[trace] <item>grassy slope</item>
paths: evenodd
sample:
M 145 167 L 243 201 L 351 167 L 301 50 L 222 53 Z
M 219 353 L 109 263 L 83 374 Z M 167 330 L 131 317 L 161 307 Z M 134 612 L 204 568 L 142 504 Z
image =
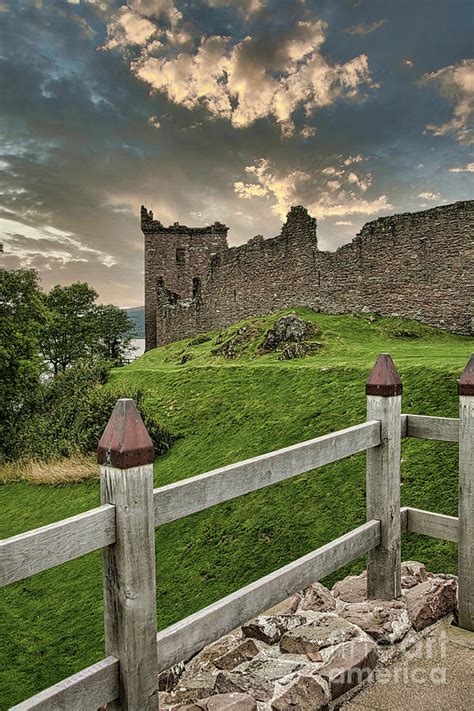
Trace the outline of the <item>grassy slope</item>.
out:
M 151 352 L 114 374 L 115 383 L 132 381 L 141 385 L 159 419 L 182 438 L 154 465 L 157 486 L 363 421 L 365 414 L 364 382 L 378 352 L 391 351 L 405 384 L 403 411 L 423 414 L 457 416 L 456 379 L 463 368 L 473 345 L 472 340 L 440 332 L 412 322 L 316 314 L 303 308 L 297 312 L 317 324 L 323 333 L 314 337 L 325 346 L 313 356 L 292 362 L 278 361 L 274 354 L 253 358 L 260 338 L 253 338 L 238 360 L 231 361 L 209 354 L 219 336 L 194 347 L 185 342 Z M 157 531 L 158 624 L 161 628 L 345 532 L 364 520 L 364 455 L 359 455 L 165 526 Z M 93 554 L 3 589 L 0 638 L 0 686 L 3 690 L 1 709 L 103 657 L 103 647 L 100 554 Z M 454 515 L 457 509 L 457 447 L 450 443 L 408 441 L 403 444 L 402 503 Z M 0 487 L 1 536 L 11 535 L 82 511 L 98 504 L 98 484 L 94 481 L 62 487 L 11 484 Z M 421 558 L 433 569 L 456 572 L 456 548 L 451 544 L 411 535 L 404 537 L 404 558 Z M 250 329 L 265 329 L 273 319 L 256 319 Z M 392 335 L 401 329 L 417 333 L 419 338 L 402 338 Z M 362 559 L 349 568 L 358 571 L 365 565 Z M 183 351 L 194 357 L 181 365 Z

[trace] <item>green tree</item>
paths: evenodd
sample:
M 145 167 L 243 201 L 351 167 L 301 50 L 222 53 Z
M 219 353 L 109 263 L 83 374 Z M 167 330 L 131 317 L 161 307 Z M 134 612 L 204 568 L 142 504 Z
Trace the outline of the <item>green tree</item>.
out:
M 114 365 L 121 365 L 130 346 L 133 330 L 133 324 L 125 311 L 113 305 L 96 305 L 97 292 L 86 283 L 78 282 L 68 286 L 54 286 L 45 297 L 45 303 L 48 309 L 48 319 L 42 334 L 41 343 L 41 351 L 45 360 L 51 368 L 55 376 L 64 371 L 72 364 L 85 359 L 97 358 L 110 360 Z
M 16 425 L 28 410 L 38 388 L 43 365 L 39 350 L 39 342 L 40 334 L 47 317 L 47 311 L 39 288 L 37 272 L 30 270 L 11 271 L 3 270 L 0 274 L 0 453 L 8 456 L 13 444 Z
M 94 342 L 96 338 L 95 301 L 98 293 L 86 283 L 78 282 L 68 286 L 55 285 L 45 297 L 45 302 L 49 312 L 48 319 L 42 334 L 41 343 L 41 351 L 45 360 L 52 368 L 54 375 L 64 371 L 72 363 L 87 357 L 94 351 Z
M 101 357 L 110 361 L 115 365 L 122 365 L 127 354 L 131 349 L 131 341 L 133 337 L 134 329 L 134 324 L 125 311 L 114 305 L 97 305 L 94 310 L 94 316 L 97 341 L 95 345 L 95 351 Z

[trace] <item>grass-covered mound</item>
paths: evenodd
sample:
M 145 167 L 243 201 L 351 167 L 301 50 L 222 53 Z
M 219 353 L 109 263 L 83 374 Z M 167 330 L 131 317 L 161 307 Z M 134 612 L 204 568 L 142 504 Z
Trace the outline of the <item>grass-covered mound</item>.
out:
M 253 319 L 219 333 L 206 334 L 150 352 L 129 366 L 113 372 L 112 384 L 115 390 L 137 387 L 143 392 L 147 407 L 164 427 L 177 437 L 168 453 L 156 459 L 154 484 L 161 485 L 363 421 L 365 417 L 364 383 L 379 351 L 391 352 L 404 383 L 403 411 L 421 414 L 457 416 L 456 382 L 473 347 L 472 339 L 456 336 L 410 321 L 362 316 L 328 316 L 297 308 L 297 315 L 314 325 L 305 341 L 319 344 L 307 356 L 291 360 L 280 360 L 281 350 L 262 350 L 265 334 L 277 317 Z M 167 525 L 157 531 L 158 627 L 162 628 L 362 523 L 365 518 L 365 456 L 361 454 Z M 103 657 L 102 586 L 100 553 L 95 553 L 3 589 L 1 610 L 0 709 L 6 707 Z M 451 515 L 457 514 L 457 445 L 410 439 L 403 444 L 402 503 Z M 7 536 L 69 516 L 97 505 L 99 498 L 96 480 L 59 487 L 12 483 L 0 487 L 1 536 Z M 434 571 L 456 572 L 456 546 L 414 535 L 404 535 L 404 558 L 421 559 Z M 234 344 L 232 358 L 219 352 L 220 346 L 239 335 L 248 335 Z M 365 567 L 362 559 L 339 573 L 338 577 Z

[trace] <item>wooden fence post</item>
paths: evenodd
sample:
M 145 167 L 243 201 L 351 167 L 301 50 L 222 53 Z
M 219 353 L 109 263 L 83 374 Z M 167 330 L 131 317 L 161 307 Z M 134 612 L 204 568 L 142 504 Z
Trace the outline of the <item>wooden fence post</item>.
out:
M 153 473 L 154 447 L 133 400 L 119 399 L 101 438 L 98 449 L 98 460 L 101 465 L 101 502 L 116 505 L 116 543 L 104 549 L 103 559 L 105 644 L 106 654 L 118 657 L 120 670 L 120 698 L 115 707 L 127 711 L 154 711 L 158 709 L 155 549 L 153 498 Z
M 376 519 L 381 521 L 381 543 L 368 553 L 367 575 L 368 597 L 372 599 L 396 599 L 401 593 L 400 585 L 401 565 L 400 482 L 401 415 L 401 400 L 402 384 L 390 355 L 384 353 L 379 355 L 366 385 L 367 403 L 367 420 L 381 420 L 381 445 L 367 450 L 366 488 L 367 510 L 367 520 Z
M 459 399 L 459 499 L 458 530 L 459 540 L 458 544 L 459 626 L 467 630 L 474 631 L 474 355 L 473 353 L 458 383 Z

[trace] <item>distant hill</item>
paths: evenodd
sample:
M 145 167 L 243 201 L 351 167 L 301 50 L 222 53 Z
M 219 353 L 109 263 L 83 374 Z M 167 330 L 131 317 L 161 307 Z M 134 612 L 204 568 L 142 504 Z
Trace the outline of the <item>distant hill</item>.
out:
M 126 309 L 126 311 L 129 316 L 134 323 L 136 332 L 136 338 L 145 338 L 144 306 L 137 307 Z

